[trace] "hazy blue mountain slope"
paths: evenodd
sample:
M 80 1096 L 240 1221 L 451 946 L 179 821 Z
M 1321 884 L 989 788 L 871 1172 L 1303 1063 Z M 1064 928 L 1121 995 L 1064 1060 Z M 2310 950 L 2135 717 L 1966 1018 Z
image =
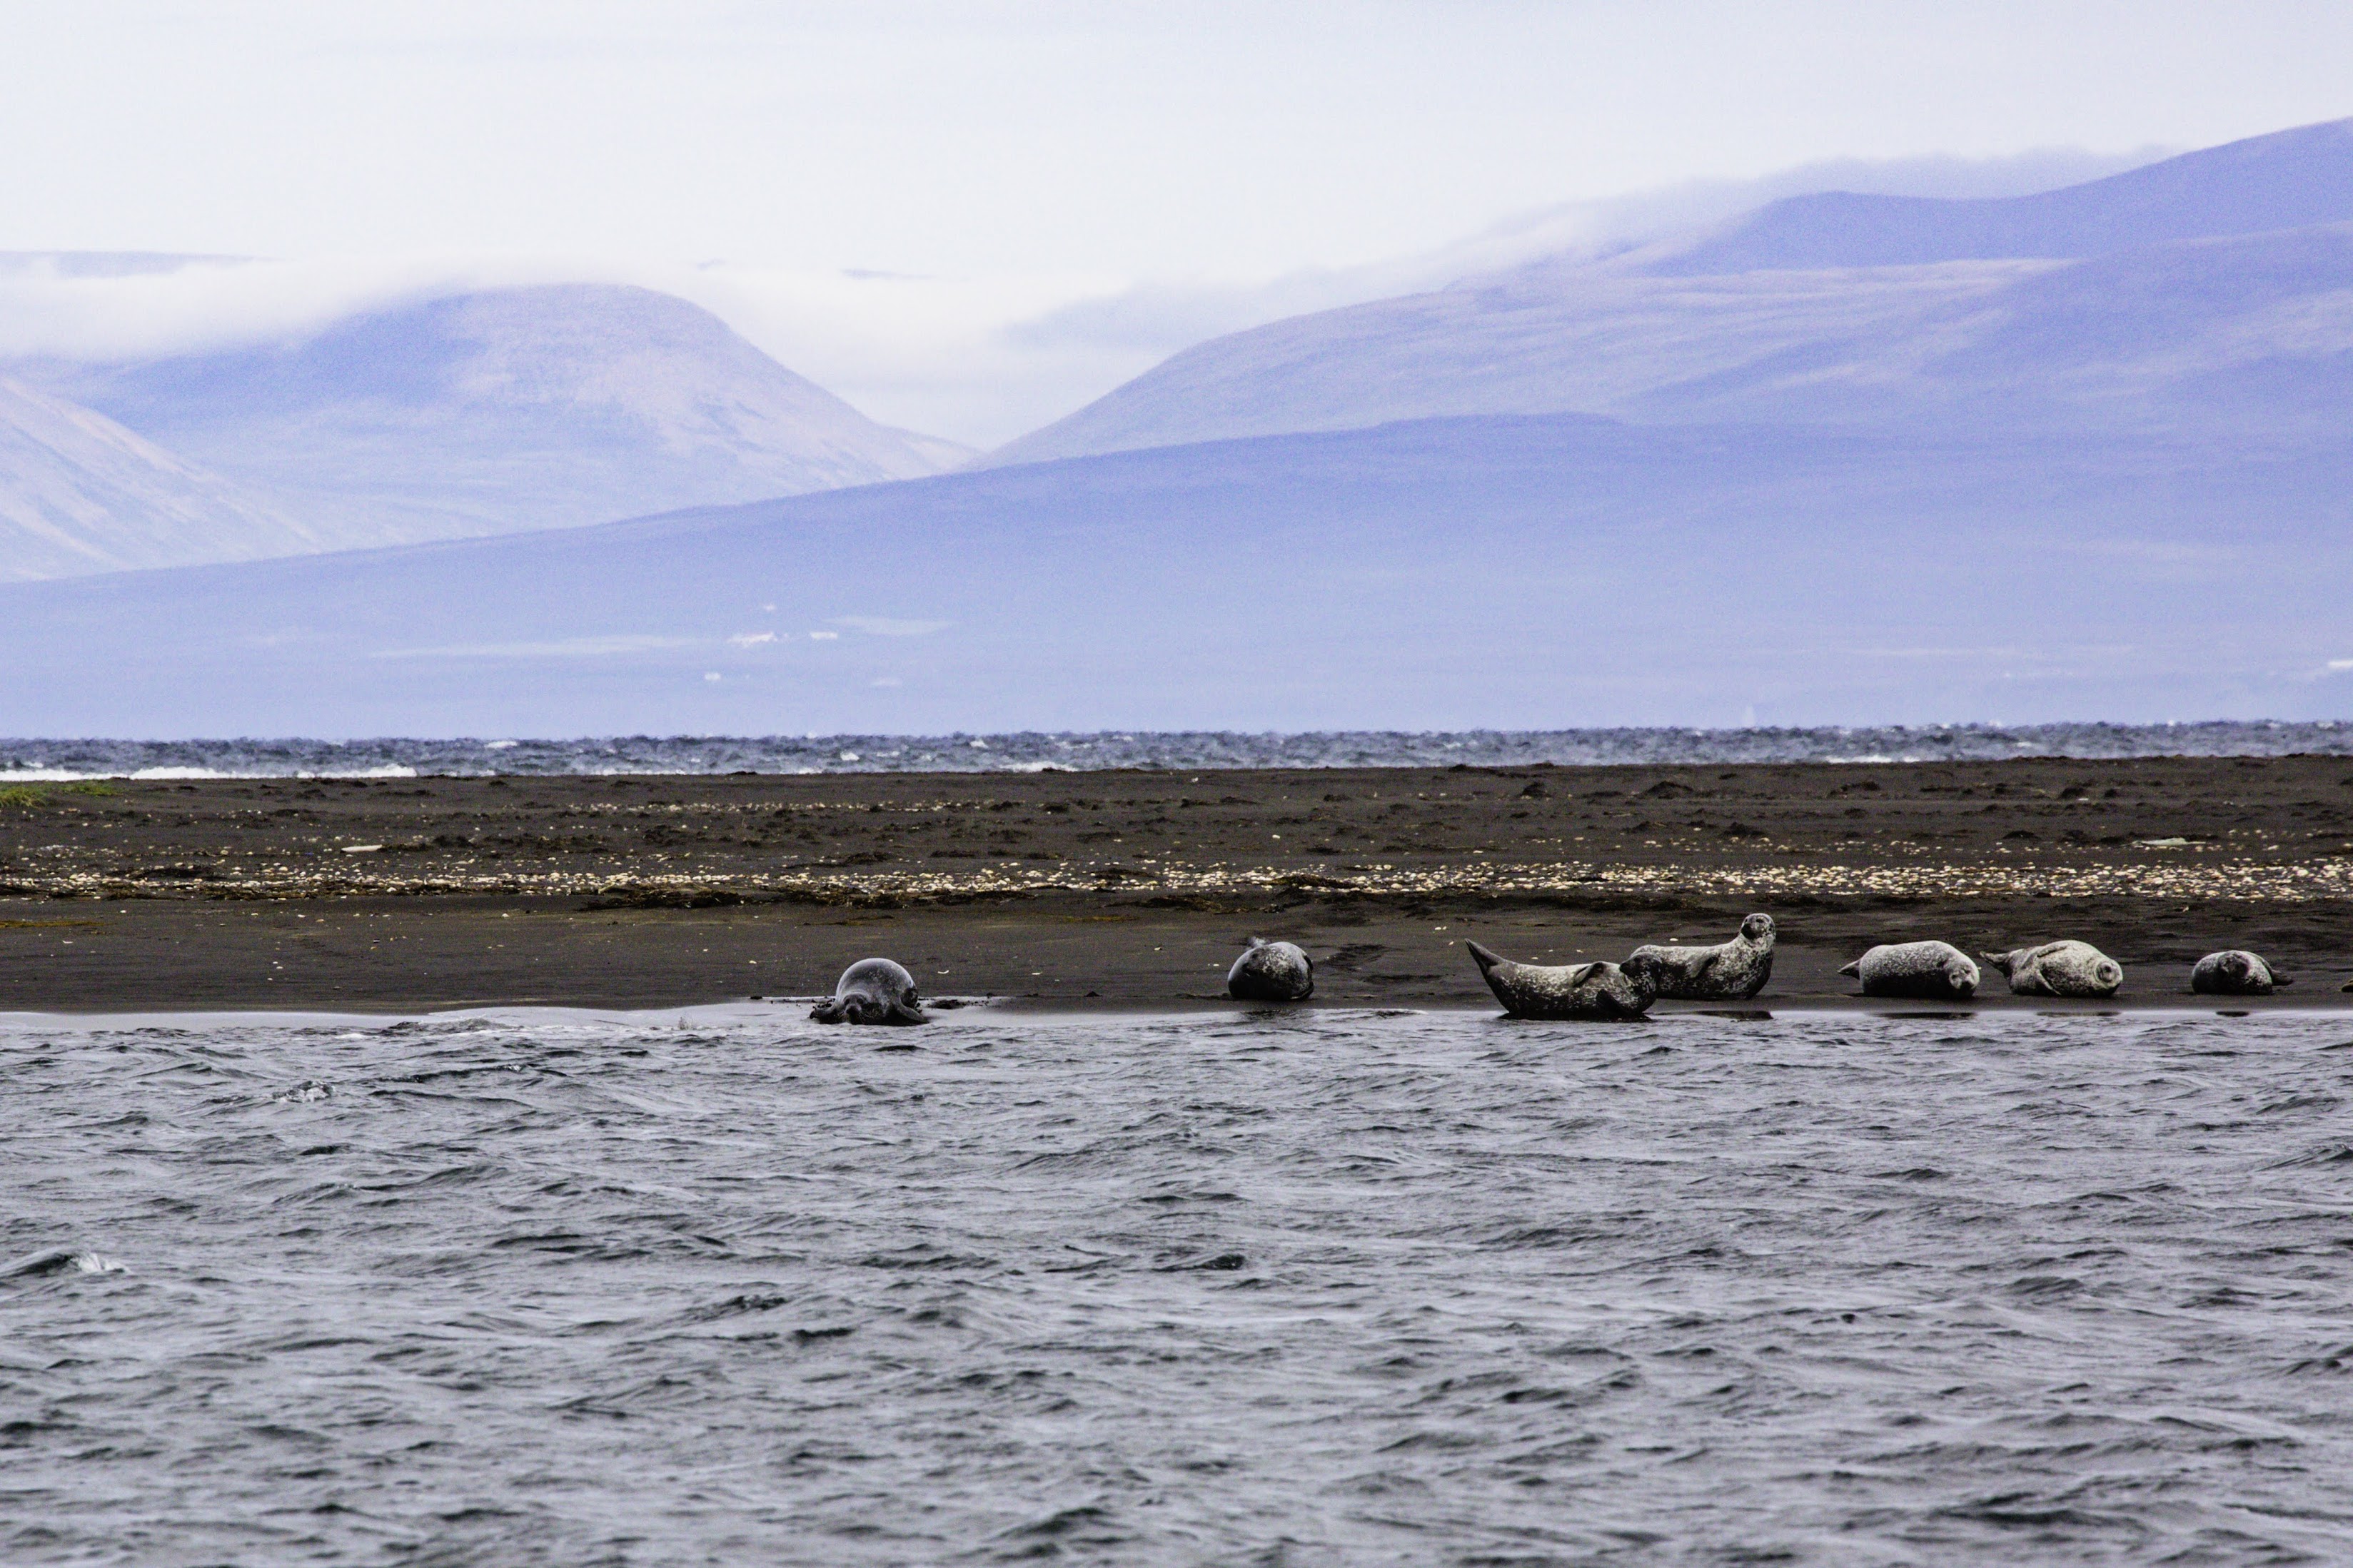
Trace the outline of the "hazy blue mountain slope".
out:
M 343 543 L 391 542 L 589 523 L 681 506 L 744 500 L 924 475 L 962 459 L 962 448 L 881 426 L 773 361 L 700 307 L 644 289 L 596 284 L 498 289 L 423 301 L 344 320 L 304 340 L 139 363 L 21 366 L 54 391 L 96 408 L 160 444 L 271 495 L 324 536 Z
M 2341 363 L 2353 348 L 2353 121 L 2257 139 L 2042 196 L 1924 205 L 1923 209 L 2041 214 L 2040 227 L 1978 224 L 1999 245 L 1889 247 L 1871 238 L 1921 205 L 1896 198 L 1829 198 L 1820 231 L 1854 243 L 1817 269 L 1787 269 L 1704 246 L 1664 268 L 1651 252 L 1599 262 L 1554 258 L 1439 290 L 1282 321 L 1195 346 L 1069 416 L 991 454 L 997 465 L 1290 431 L 1359 428 L 1403 418 L 1582 411 L 1637 421 L 1826 423 L 1930 438 L 1961 426 L 2174 434 L 2186 441 L 2325 436 L 2353 416 Z M 1862 265 L 1901 255 L 1905 265 Z
M 0 377 L 0 581 L 155 566 L 227 553 L 249 557 L 319 548 L 315 537 L 236 487 L 153 446 L 95 412 Z
M 2120 438 L 1920 442 L 1738 426 L 1641 428 L 1572 417 L 1451 420 L 1176 448 L 973 473 L 567 531 L 0 588 L 0 654 L 21 677 L 0 692 L 0 732 L 52 734 L 929 731 L 992 728 L 1424 726 L 2333 716 L 2346 708 L 2353 654 L 2341 587 L 2353 571 L 2353 449 L 2186 462 L 2168 445 Z
M 2341 366 L 2353 349 L 2353 225 L 2183 243 L 2071 262 L 1996 261 L 1837 273 L 1769 272 L 1666 279 L 1600 269 L 1456 289 L 1279 322 L 1194 348 L 1062 421 L 993 454 L 997 464 L 1295 430 L 1358 428 L 1398 419 L 1467 414 L 1593 413 L 1633 420 L 1827 423 L 1931 436 L 1954 425 L 2174 433 L 2186 441 L 2343 429 L 2353 414 Z
M 1903 266 L 1994 258 L 2076 258 L 2189 239 L 2226 237 L 2353 221 L 2353 119 L 2297 128 L 2185 154 L 2083 184 L 2016 197 L 1957 200 L 1831 192 L 1793 197 L 1771 204 L 1704 241 L 1651 265 L 1657 272 L 1684 275 L 1778 269 Z

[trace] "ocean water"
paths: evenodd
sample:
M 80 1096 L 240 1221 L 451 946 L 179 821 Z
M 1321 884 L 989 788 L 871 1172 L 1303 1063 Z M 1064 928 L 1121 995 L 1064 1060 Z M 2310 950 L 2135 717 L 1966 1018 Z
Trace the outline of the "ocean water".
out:
M 2211 722 L 2156 725 L 2093 724 L 1724 730 L 1647 729 L 1439 732 L 1360 731 L 1279 734 L 1221 732 L 1027 733 L 935 736 L 610 737 L 566 740 L 459 739 L 139 741 L 0 739 L 0 782 L 114 777 L 297 776 L 923 772 L 1478 765 L 1736 763 L 1997 760 L 2037 756 L 2066 757 L 2353 755 L 2353 722 Z
M 2316 1015 L 1683 1016 L 1630 1026 L 1514 1024 L 1473 1014 L 1338 1012 L 1123 1018 L 955 1013 L 920 1031 L 826 1030 L 779 1006 L 651 1016 L 512 1013 L 417 1022 L 2 1020 L 0 1560 L 12 1563 L 2267 1563 L 2353 1559 L 2353 1016 Z

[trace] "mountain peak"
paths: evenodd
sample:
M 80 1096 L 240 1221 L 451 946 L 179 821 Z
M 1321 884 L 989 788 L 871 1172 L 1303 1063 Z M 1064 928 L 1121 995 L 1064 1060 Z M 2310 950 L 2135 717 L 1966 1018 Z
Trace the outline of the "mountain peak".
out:
M 376 544 L 596 522 L 620 517 L 931 475 L 969 456 L 961 447 L 883 426 L 771 358 L 700 305 L 625 284 L 560 283 L 429 296 L 361 312 L 295 339 L 130 362 L 23 366 L 19 374 L 270 500 L 336 544 Z

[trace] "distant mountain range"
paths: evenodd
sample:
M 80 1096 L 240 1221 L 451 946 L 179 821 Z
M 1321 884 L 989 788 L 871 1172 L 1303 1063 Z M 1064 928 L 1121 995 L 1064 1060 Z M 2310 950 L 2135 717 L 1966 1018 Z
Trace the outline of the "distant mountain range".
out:
M 2353 717 L 2353 131 L 2341 123 L 2263 138 L 2036 197 L 1943 204 L 1857 196 L 1778 204 L 1716 231 L 1599 259 L 1558 258 L 1440 290 L 1277 322 L 1196 347 L 973 469 L 863 484 L 858 464 L 941 465 L 956 455 L 868 425 L 660 301 L 551 294 L 422 305 L 278 350 L 154 366 L 60 370 L 11 417 L 88 458 L 37 473 L 180 474 L 259 545 L 332 513 L 280 500 L 369 491 L 378 523 L 428 491 L 444 532 L 489 524 L 537 495 L 542 521 L 578 521 L 648 473 L 828 491 L 538 533 L 0 586 L 0 731 L 69 735 L 906 731 L 1041 728 L 1367 728 Z
M 1933 434 L 1960 428 L 2168 433 L 2189 441 L 2327 437 L 2353 414 L 2353 121 L 2259 137 L 2038 196 L 1959 201 L 1840 194 L 1789 198 L 1697 239 L 1651 246 L 1601 261 L 1552 259 L 1426 293 L 1287 320 L 1198 345 L 1076 413 L 990 455 L 999 464 L 1282 432 L 1362 428 L 1393 420 L 1462 415 L 1596 413 L 1643 423 L 1748 421 Z
M 112 363 L 21 362 L 5 368 L 55 411 L 76 406 L 140 437 L 143 477 L 116 471 L 103 522 L 90 521 L 55 476 L 89 459 L 45 450 L 32 425 L 13 423 L 0 485 L 0 573 L 19 576 L 573 526 L 680 507 L 745 500 L 926 475 L 970 456 L 955 445 L 883 426 L 765 355 L 705 310 L 673 298 L 627 286 L 569 285 L 499 289 L 426 300 L 349 318 L 300 340 L 166 358 Z M 52 518 L 54 532 L 38 547 L 18 517 Z

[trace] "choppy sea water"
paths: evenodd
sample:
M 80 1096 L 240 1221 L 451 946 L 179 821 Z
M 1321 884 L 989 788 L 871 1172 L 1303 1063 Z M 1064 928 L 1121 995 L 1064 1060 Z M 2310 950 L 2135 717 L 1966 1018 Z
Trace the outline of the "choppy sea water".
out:
M 778 1007 L 653 1018 L 514 1014 L 399 1023 L 7 1021 L 0 1131 L 9 1177 L 0 1243 L 0 1560 L 16 1563 L 928 1563 L 1044 1558 L 1133 1563 L 2283 1563 L 2353 1556 L 2353 1016 L 2312 1015 L 1676 1017 L 1628 1026 L 1514 1024 L 1469 1014 L 1311 1013 L 1172 1018 L 951 1015 L 921 1032 L 826 1030 Z
M 2063 757 L 2353 755 L 2353 722 L 2212 722 L 2156 725 L 2104 724 L 1716 730 L 1654 729 L 1433 732 L 1373 731 L 1265 734 L 1206 731 L 913 736 L 617 737 L 566 740 L 462 739 L 135 741 L 0 739 L 0 782 L 102 777 L 308 776 L 786 773 L 1071 771 L 1113 768 L 1220 768 L 1580 764 L 1764 763 L 1806 762 L 1904 762 Z

